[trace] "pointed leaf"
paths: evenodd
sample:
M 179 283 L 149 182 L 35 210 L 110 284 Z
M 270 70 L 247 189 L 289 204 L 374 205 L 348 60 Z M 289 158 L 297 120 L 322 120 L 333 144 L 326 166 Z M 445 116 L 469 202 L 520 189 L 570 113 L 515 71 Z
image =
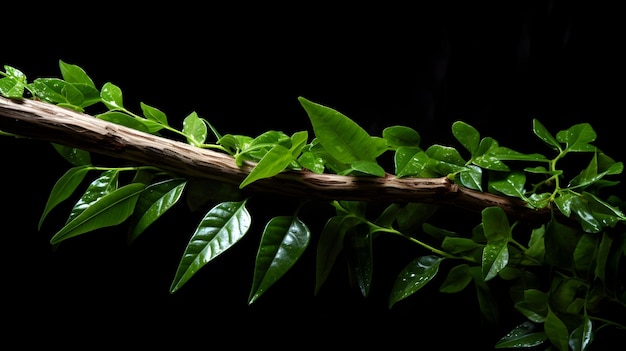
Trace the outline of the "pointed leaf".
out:
M 300 96 L 298 99 L 310 118 L 315 136 L 319 141 L 327 152 L 341 163 L 348 164 L 359 160 L 370 161 L 374 161 L 386 148 L 386 143 L 384 139 L 372 138 L 366 131 L 353 121 L 341 113 L 333 109 L 310 101 Z
M 462 121 L 457 121 L 453 123 L 452 128 L 453 135 L 470 154 L 473 158 L 477 154 L 479 146 L 480 139 L 480 135 L 478 131 L 473 127 L 466 123 Z
M 547 340 L 547 337 L 543 331 L 534 331 L 537 329 L 536 325 L 528 321 L 524 321 L 523 323 L 517 326 L 497 342 L 495 346 L 496 349 L 509 348 L 529 348 L 541 345 Z
M 249 298 L 248 303 L 251 304 L 255 301 L 290 269 L 302 255 L 309 243 L 311 234 L 309 229 L 299 218 L 292 216 L 273 217 L 265 227 L 257 254 L 252 287 Z
M 142 193 L 137 203 L 135 211 L 133 215 L 133 221 L 129 228 L 129 242 L 132 242 L 152 224 L 171 208 L 179 201 L 187 183 L 184 179 L 175 178 L 167 180 L 154 184 L 149 185 Z
M 187 281 L 193 277 L 198 270 L 231 247 L 241 239 L 248 232 L 251 222 L 251 218 L 245 206 L 247 199 L 240 202 L 224 202 L 217 205 L 208 212 L 197 227 L 186 248 L 180 262 L 173 281 L 170 288 L 170 293 L 174 293 L 184 285 Z
M 102 228 L 116 225 L 121 223 L 127 219 L 132 213 L 137 200 L 140 194 L 145 188 L 145 184 L 135 183 L 131 183 L 112 192 L 103 197 L 86 209 L 79 215 L 57 232 L 50 240 L 51 244 L 56 244 L 75 236 Z
M 106 195 L 118 188 L 118 180 L 119 170 L 113 169 L 104 172 L 88 186 L 86 190 L 73 207 L 66 222 L 68 223 L 93 204 Z
M 83 180 L 88 171 L 93 168 L 88 165 L 72 167 L 56 182 L 49 196 L 37 228 L 40 230 L 43 223 L 49 212 L 59 204 L 71 196 Z
M 404 299 L 418 291 L 434 278 L 436 275 L 443 258 L 432 255 L 417 257 L 403 268 L 395 281 L 389 298 L 388 307 L 391 308 L 394 304 L 403 299 Z
M 550 309 L 544 323 L 544 329 L 546 334 L 551 342 L 558 350 L 563 351 L 567 351 L 569 346 L 568 339 L 569 341 L 569 333 L 567 327 L 564 322 L 560 320 L 556 314 L 554 314 Z
M 533 119 L 533 130 L 534 134 L 547 144 L 556 150 L 561 150 L 561 146 L 559 143 L 545 127 L 543 124 L 536 119 Z

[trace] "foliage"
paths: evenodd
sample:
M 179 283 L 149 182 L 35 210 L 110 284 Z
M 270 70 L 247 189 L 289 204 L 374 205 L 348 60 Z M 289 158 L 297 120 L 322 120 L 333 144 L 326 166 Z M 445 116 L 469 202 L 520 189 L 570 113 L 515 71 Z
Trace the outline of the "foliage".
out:
M 482 137 L 474 127 L 461 121 L 453 123 L 451 130 L 461 148 L 441 145 L 421 146 L 421 134 L 407 126 L 389 126 L 380 137 L 371 135 L 344 114 L 300 96 L 299 101 L 309 117 L 314 135 L 310 142 L 307 130 L 288 135 L 272 129 L 255 137 L 220 133 L 206 120 L 194 112 L 185 117 L 180 130 L 171 126 L 165 113 L 141 102 L 141 116 L 124 107 L 121 88 L 107 82 L 100 90 L 80 67 L 59 61 L 62 78 L 38 78 L 31 82 L 17 69 L 7 65 L 0 81 L 0 95 L 14 99 L 32 98 L 81 112 L 99 106 L 105 109 L 94 117 L 156 135 L 179 139 L 197 147 L 217 150 L 231 155 L 239 166 L 248 161 L 256 163 L 254 168 L 232 194 L 205 192 L 204 202 L 212 204 L 188 242 L 169 290 L 174 294 L 204 266 L 230 248 L 249 232 L 251 216 L 246 205 L 252 198 L 241 198 L 239 191 L 254 182 L 290 169 L 357 177 L 382 177 L 389 171 L 397 177 L 447 177 L 465 188 L 523 200 L 530 209 L 551 209 L 553 216 L 543 223 L 512 222 L 500 207 L 487 207 L 480 213 L 481 221 L 461 233 L 431 223 L 434 214 L 447 208 L 427 203 L 389 203 L 377 214 L 364 202 L 336 200 L 328 203 L 335 211 L 320 233 L 317 248 L 315 294 L 324 284 L 340 254 L 350 258 L 348 268 L 363 296 L 368 295 L 372 282 L 374 240 L 382 235 L 394 235 L 416 245 L 416 256 L 398 274 L 389 294 L 388 307 L 415 295 L 436 276 L 446 275 L 438 290 L 442 293 L 457 293 L 474 285 L 482 317 L 493 324 L 498 323 L 498 308 L 491 298 L 493 282 L 507 283 L 513 309 L 527 319 L 496 343 L 495 348 L 528 348 L 541 345 L 554 350 L 587 350 L 599 330 L 608 327 L 626 329 L 623 318 L 626 307 L 624 260 L 626 254 L 623 203 L 615 194 L 604 195 L 605 190 L 620 183 L 612 177 L 621 174 L 624 167 L 593 145 L 597 135 L 589 123 L 577 124 L 553 134 L 535 119 L 531 130 L 549 153 L 522 153 L 502 145 L 492 137 Z M 132 167 L 105 167 L 92 164 L 90 153 L 54 143 L 55 150 L 72 165 L 52 189 L 38 226 L 58 204 L 71 199 L 85 181 L 92 179 L 73 207 L 65 224 L 49 240 L 55 246 L 70 238 L 110 226 L 128 224 L 128 242 L 132 242 L 174 205 L 195 195 L 188 189 L 194 181 L 147 165 Z M 295 264 L 308 247 L 312 233 L 298 215 L 306 206 L 305 198 L 292 215 L 273 217 L 266 225 L 258 248 L 248 304 L 254 303 Z M 564 169 L 562 159 L 573 154 L 585 155 L 586 165 L 578 170 Z M 393 171 L 385 170 L 379 160 L 384 155 L 392 155 Z M 573 222 L 559 221 L 558 212 Z

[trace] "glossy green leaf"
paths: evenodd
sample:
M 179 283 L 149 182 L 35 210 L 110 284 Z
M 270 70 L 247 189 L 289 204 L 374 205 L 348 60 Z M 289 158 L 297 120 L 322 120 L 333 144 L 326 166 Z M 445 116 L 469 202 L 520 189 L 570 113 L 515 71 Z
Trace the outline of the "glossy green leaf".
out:
M 543 323 L 547 317 L 548 311 L 548 295 L 541 291 L 534 289 L 525 289 L 522 300 L 515 303 L 515 309 L 517 310 L 530 320 L 536 323 Z
M 555 150 L 561 151 L 561 145 L 552 135 L 545 127 L 541 122 L 536 119 L 533 119 L 533 131 L 536 136 L 544 142 Z
M 504 179 L 496 180 L 491 180 L 489 183 L 489 188 L 497 191 L 507 196 L 516 197 L 523 199 L 525 199 L 525 189 L 526 177 L 523 172 L 518 172 L 514 171 L 507 174 Z
M 6 77 L 0 79 L 0 95 L 9 98 L 18 99 L 23 97 L 24 93 L 27 83 L 27 78 L 25 74 L 19 70 L 11 66 L 5 65 Z
M 525 154 L 511 149 L 507 147 L 496 147 L 489 150 L 488 154 L 492 156 L 501 161 L 528 161 L 547 162 L 548 158 L 541 154 L 535 153 L 529 154 Z
M 145 118 L 152 121 L 156 122 L 163 126 L 169 126 L 167 117 L 165 113 L 160 110 L 156 108 L 141 102 L 140 107 Z
M 50 240 L 51 244 L 57 244 L 72 237 L 102 228 L 116 225 L 125 221 L 133 212 L 136 202 L 140 194 L 145 189 L 145 184 L 135 183 L 131 183 L 116 190 L 104 196 L 87 208 L 81 213 L 56 233 Z
M 504 240 L 499 241 L 491 241 L 484 247 L 483 252 L 482 261 L 483 275 L 486 282 L 497 276 L 500 271 L 506 267 L 509 261 L 508 241 Z
M 107 81 L 102 87 L 100 95 L 103 103 L 111 110 L 122 109 L 124 108 L 123 101 L 123 95 L 121 89 L 117 86 Z
M 162 181 L 154 184 L 148 185 L 139 197 L 129 230 L 129 242 L 132 242 L 151 225 L 177 203 L 180 199 L 187 183 L 185 179 L 175 178 Z
M 292 216 L 281 216 L 272 218 L 267 224 L 264 230 L 256 257 L 253 281 L 248 301 L 249 305 L 254 302 L 289 270 L 298 260 L 308 246 L 311 234 L 309 229 L 299 218 Z
M 595 141 L 597 135 L 589 123 L 582 123 L 573 126 L 566 130 L 559 131 L 556 136 L 556 138 L 559 142 L 567 144 L 566 145 L 565 151 L 576 152 L 592 152 L 596 151 L 596 147 L 590 144 L 591 142 Z
M 346 251 L 348 251 L 349 267 L 351 275 L 356 282 L 363 297 L 367 297 L 369 294 L 373 279 L 373 250 L 372 243 L 373 233 L 366 229 L 360 229 L 366 226 L 357 226 L 347 234 L 348 247 Z
M 483 248 L 482 264 L 483 276 L 486 282 L 493 278 L 508 264 L 509 260 L 508 242 L 511 236 L 511 230 L 505 212 L 499 207 L 487 207 L 482 212 L 482 219 L 484 234 L 488 241 L 487 245 Z
M 569 345 L 572 351 L 583 351 L 588 350 L 591 345 L 593 341 L 594 336 L 593 331 L 593 323 L 589 317 L 585 312 L 582 323 L 572 332 L 569 341 Z
M 81 183 L 86 175 L 92 168 L 92 167 L 88 165 L 80 166 L 73 167 L 66 171 L 58 181 L 55 184 L 52 189 L 47 200 L 44 210 L 39 220 L 38 229 L 40 230 L 43 223 L 49 212 L 62 202 L 70 197 Z
M 77 88 L 61 79 L 55 78 L 38 78 L 32 83 L 32 87 L 36 90 L 38 96 L 44 101 L 54 104 L 63 104 L 75 106 L 80 106 L 84 100 L 84 95 Z
M 362 174 L 380 177 L 385 177 L 385 171 L 377 162 L 369 161 L 357 161 L 350 164 L 350 174 L 355 172 L 358 174 Z M 345 172 L 341 173 L 344 174 Z
M 433 279 L 437 274 L 442 260 L 444 258 L 432 255 L 421 256 L 413 260 L 403 268 L 395 280 L 389 298 L 388 307 L 391 308 L 399 301 L 404 299 L 412 295 L 423 287 Z
M 327 152 L 340 162 L 347 164 L 360 160 L 373 161 L 386 150 L 386 144 L 383 138 L 372 138 L 366 131 L 353 121 L 341 113 L 333 109 L 310 101 L 300 96 L 298 100 L 307 113 L 311 122 L 315 136 L 323 146 Z
M 333 267 L 337 257 L 343 249 L 344 245 L 344 241 L 347 230 L 360 223 L 360 219 L 352 216 L 334 216 L 328 220 L 319 236 L 316 254 L 316 268 L 315 275 L 316 277 L 314 293 L 316 296 L 328 277 Z
M 510 168 L 496 156 L 489 154 L 485 154 L 480 156 L 479 156 L 472 159 L 472 163 L 476 165 L 485 169 L 496 171 L 510 171 Z
M 458 254 L 469 251 L 484 247 L 483 245 L 478 243 L 471 239 L 462 237 L 444 237 L 442 244 L 442 248 L 447 252 L 453 254 Z
M 119 171 L 115 169 L 102 172 L 98 178 L 92 181 L 78 201 L 75 204 L 71 210 L 66 222 L 67 224 L 92 205 L 102 198 L 118 188 Z
M 176 292 L 205 265 L 217 257 L 238 242 L 249 230 L 251 223 L 251 217 L 245 206 L 247 199 L 239 202 L 224 202 L 215 206 L 206 214 L 197 227 L 188 244 L 181 259 L 170 288 L 170 293 Z
M 124 112 L 118 111 L 108 111 L 101 114 L 96 115 L 97 118 L 100 119 L 127 127 L 147 133 L 151 132 L 143 121 L 132 116 Z
M 398 178 L 423 175 L 427 172 L 426 168 L 430 159 L 423 150 L 418 147 L 399 147 L 396 151 L 394 159 L 395 165 L 395 173 Z
M 457 293 L 461 291 L 466 288 L 473 279 L 471 274 L 469 265 L 465 264 L 459 264 L 459 265 L 452 267 L 449 272 L 439 289 L 440 292 L 445 293 Z
M 208 128 L 202 119 L 198 116 L 196 112 L 193 112 L 183 119 L 183 128 L 182 132 L 186 137 L 189 144 L 197 146 L 204 144 L 208 135 Z
M 59 60 L 59 66 L 61 74 L 64 80 L 69 83 L 78 83 L 87 85 L 95 88 L 95 85 L 93 81 L 86 73 L 82 68 L 76 65 L 66 63 L 62 60 Z
M 502 208 L 493 206 L 492 207 L 488 207 L 482 210 L 481 214 L 484 231 L 487 240 L 492 241 L 505 241 L 511 239 L 511 228 L 506 214 Z
M 383 138 L 386 142 L 389 147 L 393 149 L 396 149 L 400 147 L 414 147 L 418 148 L 421 141 L 421 137 L 419 133 L 413 129 L 405 126 L 392 126 L 384 129 L 382 133 Z
M 452 132 L 454 136 L 469 153 L 473 158 L 478 152 L 480 139 L 480 135 L 478 131 L 473 127 L 465 122 L 461 121 L 457 121 L 452 124 Z
M 517 348 L 530 348 L 539 346 L 547 340 L 546 334 L 542 330 L 537 331 L 537 326 L 528 321 L 525 321 L 517 326 L 498 341 L 495 346 L 496 349 Z
M 458 176 L 459 178 L 460 184 L 467 188 L 479 191 L 482 191 L 483 187 L 482 186 L 482 177 L 483 173 L 481 168 L 474 165 L 468 165 L 466 170 L 460 172 Z
M 569 333 L 567 327 L 563 321 L 555 314 L 550 310 L 548 310 L 548 314 L 544 323 L 544 330 L 547 336 L 554 347 L 561 351 L 565 351 L 569 350 Z
M 290 149 L 284 146 L 277 144 L 272 147 L 255 166 L 252 170 L 241 183 L 239 186 L 240 189 L 260 179 L 272 177 L 287 169 L 290 165 L 299 155 L 300 151 L 303 147 L 306 140 L 306 132 L 294 133 L 295 139 L 294 137 L 295 144 L 292 144 Z

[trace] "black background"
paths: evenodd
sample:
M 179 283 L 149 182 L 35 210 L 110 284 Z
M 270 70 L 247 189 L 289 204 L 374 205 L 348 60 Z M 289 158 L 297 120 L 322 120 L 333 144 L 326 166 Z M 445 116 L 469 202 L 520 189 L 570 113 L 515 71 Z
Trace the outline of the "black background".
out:
M 457 146 L 449 131 L 453 120 L 467 121 L 482 133 L 521 151 L 548 152 L 532 133 L 532 118 L 537 118 L 553 133 L 581 122 L 590 122 L 598 134 L 597 145 L 617 160 L 622 159 L 623 92 L 623 27 L 617 6 L 606 7 L 597 2 L 535 2 L 510 2 L 505 6 L 490 3 L 384 8 L 377 5 L 348 8 L 301 4 L 297 7 L 238 4 L 231 6 L 150 6 L 132 10 L 107 5 L 77 13 L 58 8 L 15 9 L 16 24 L 8 28 L 0 46 L 0 63 L 21 69 L 30 79 L 59 76 L 58 60 L 81 66 L 99 86 L 108 81 L 122 88 L 126 108 L 139 112 L 139 101 L 161 109 L 176 127 L 193 110 L 223 133 L 254 135 L 273 129 L 291 133 L 309 128 L 308 118 L 296 99 L 299 95 L 343 112 L 375 136 L 385 127 L 401 123 L 419 131 L 426 146 L 435 143 Z M 202 215 L 179 207 L 170 212 L 128 248 L 123 228 L 108 229 L 71 239 L 55 250 L 47 242 L 66 216 L 61 206 L 38 232 L 36 227 L 51 187 L 68 167 L 47 142 L 2 138 L 2 181 L 4 188 L 2 262 L 3 285 L 2 316 L 9 327 L 2 332 L 10 338 L 28 332 L 19 342 L 26 345 L 44 340 L 61 344 L 159 344 L 217 346 L 263 345 L 277 348 L 381 345 L 422 347 L 435 340 L 444 349 L 467 347 L 490 350 L 496 340 L 520 321 L 519 316 L 507 316 L 500 326 L 486 326 L 481 320 L 472 291 L 442 296 L 433 285 L 388 310 L 387 295 L 397 271 L 415 255 L 415 249 L 393 239 L 382 239 L 376 248 L 374 285 L 368 298 L 360 297 L 339 266 L 319 295 L 313 297 L 315 233 L 320 231 L 329 209 L 323 206 L 304 216 L 314 235 L 310 249 L 291 271 L 252 306 L 247 305 L 253 265 L 264 216 L 290 214 L 290 206 L 280 199 L 262 198 L 252 203 L 254 228 L 242 242 L 202 269 L 185 287 L 172 296 L 168 290 L 185 245 Z

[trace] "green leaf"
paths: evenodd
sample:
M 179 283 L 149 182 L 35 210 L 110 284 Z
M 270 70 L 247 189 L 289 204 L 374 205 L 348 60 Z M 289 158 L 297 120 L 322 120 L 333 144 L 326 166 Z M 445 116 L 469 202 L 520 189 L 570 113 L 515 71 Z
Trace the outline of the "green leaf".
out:
M 499 272 L 507 266 L 509 259 L 508 242 L 504 239 L 499 241 L 491 241 L 483 248 L 482 265 L 484 281 L 488 281 L 496 277 Z
M 93 168 L 87 164 L 83 166 L 78 166 L 70 168 L 54 185 L 49 196 L 42 215 L 40 218 L 38 226 L 38 230 L 40 230 L 45 219 L 51 210 L 71 196 L 83 180 L 87 173 Z
M 27 85 L 27 77 L 19 70 L 10 66 L 5 65 L 4 67 L 7 75 L 6 77 L 0 79 L 0 94 L 8 98 L 18 99 L 23 97 L 25 89 Z
M 504 179 L 496 180 L 489 180 L 489 188 L 497 191 L 507 196 L 515 197 L 525 199 L 525 190 L 524 188 L 526 180 L 526 175 L 522 172 L 515 171 L 508 173 Z
M 116 225 L 121 223 L 127 219 L 132 213 L 137 200 L 140 194 L 145 188 L 145 184 L 135 183 L 131 183 L 112 192 L 101 198 L 86 209 L 55 234 L 50 240 L 51 244 L 56 244 L 72 237 L 102 228 Z
M 76 65 L 69 64 L 59 59 L 59 67 L 63 78 L 66 82 L 71 83 L 77 83 L 86 85 L 95 88 L 95 84 L 82 68 Z
M 166 114 L 160 110 L 156 108 L 141 102 L 140 107 L 145 118 L 151 121 L 157 122 L 159 124 L 163 126 L 169 126 Z
M 564 322 L 560 320 L 556 314 L 555 315 L 550 309 L 544 323 L 544 328 L 545 332 L 553 346 L 554 346 L 561 351 L 565 351 L 569 350 L 568 346 L 569 334 L 567 327 Z
M 462 237 L 444 237 L 442 244 L 442 249 L 449 253 L 453 254 L 457 254 L 477 249 L 484 246 L 480 244 L 471 239 Z
M 584 351 L 589 349 L 593 340 L 593 325 L 591 320 L 585 312 L 582 323 L 572 332 L 569 341 L 569 345 L 572 351 Z
M 314 293 L 316 296 L 328 277 L 332 269 L 338 255 L 343 250 L 344 240 L 347 230 L 357 225 L 361 220 L 355 216 L 333 216 L 328 220 L 319 236 L 316 255 L 316 269 L 315 273 L 316 277 L 315 289 Z
M 193 277 L 198 270 L 238 242 L 248 232 L 251 222 L 251 217 L 245 206 L 247 199 L 239 202 L 224 202 L 217 205 L 208 212 L 197 227 L 188 244 L 181 259 L 170 288 L 170 293 L 173 293 L 180 289 L 187 281 Z
M 425 176 L 432 175 L 428 169 L 427 166 L 430 159 L 423 150 L 418 147 L 399 147 L 396 151 L 394 158 L 395 164 L 395 172 L 397 177 L 400 178 L 414 176 L 414 177 L 423 175 Z
M 495 346 L 496 349 L 511 348 L 529 348 L 541 345 L 547 340 L 546 334 L 542 331 L 534 331 L 538 328 L 534 324 L 528 321 L 525 321 L 517 326 L 498 341 Z
M 561 145 L 548 131 L 543 124 L 536 119 L 533 119 L 533 133 L 537 136 L 548 145 L 554 149 L 560 151 L 561 149 Z
M 373 275 L 373 255 L 372 246 L 373 232 L 365 226 L 356 226 L 347 235 L 348 246 L 346 250 L 348 253 L 348 263 L 351 275 L 356 282 L 360 290 L 363 297 L 367 297 L 371 288 Z
M 358 161 L 373 161 L 386 150 L 386 143 L 384 139 L 371 137 L 366 131 L 353 121 L 341 113 L 333 109 L 310 101 L 300 96 L 298 99 L 310 118 L 315 136 L 327 152 L 341 163 L 348 164 Z
M 187 181 L 180 178 L 175 178 L 162 181 L 148 186 L 142 193 L 137 202 L 135 211 L 133 214 L 133 220 L 129 228 L 129 234 L 128 241 L 131 243 L 151 225 L 179 201 L 185 188 Z
M 241 189 L 251 183 L 260 179 L 267 178 L 274 176 L 288 168 L 292 162 L 297 158 L 306 141 L 306 132 L 294 133 L 294 144 L 292 144 L 290 149 L 278 144 L 273 146 L 263 157 L 241 183 L 238 187 Z
M 543 323 L 545 320 L 548 313 L 548 295 L 541 291 L 534 289 L 524 289 L 523 299 L 515 303 L 514 307 L 528 319 L 536 323 Z
M 485 237 L 490 241 L 499 241 L 503 240 L 508 241 L 511 237 L 511 228 L 504 210 L 500 207 L 492 206 L 484 209 L 481 213 Z
M 74 205 L 66 222 L 67 224 L 100 199 L 118 188 L 118 179 L 119 171 L 115 169 L 105 171 L 96 179 L 90 183 L 86 190 L 78 201 Z
M 432 255 L 427 256 L 422 256 L 415 259 L 405 266 L 395 280 L 389 299 L 388 306 L 391 309 L 395 303 L 410 296 L 418 291 L 434 278 L 436 275 L 443 258 Z
M 151 132 L 144 122 L 124 112 L 118 111 L 108 111 L 101 114 L 96 115 L 95 117 L 106 121 L 127 127 L 147 133 Z
M 193 112 L 184 119 L 183 124 L 183 128 L 182 132 L 187 138 L 188 143 L 195 146 L 201 146 L 206 140 L 208 134 L 208 130 L 207 126 L 202 119 L 198 116 L 196 112 Z
M 73 85 L 57 78 L 38 78 L 32 83 L 32 87 L 36 90 L 37 94 L 43 101 L 54 104 L 74 106 L 80 106 L 84 100 L 84 95 Z
M 546 156 L 537 153 L 529 154 L 524 154 L 506 147 L 496 147 L 489 150 L 488 154 L 493 156 L 501 161 L 530 161 L 545 162 L 549 161 Z
M 469 153 L 473 158 L 478 152 L 480 139 L 480 135 L 478 131 L 473 127 L 466 123 L 461 121 L 457 121 L 452 124 L 452 131 L 454 136 Z
M 123 102 L 123 95 L 121 89 L 117 86 L 109 82 L 104 84 L 100 94 L 102 101 L 110 110 L 124 109 Z
M 308 246 L 311 234 L 309 229 L 301 220 L 294 216 L 273 217 L 267 224 L 263 232 L 256 258 L 253 282 L 248 301 L 248 304 L 252 304 L 268 289 L 286 273 L 298 260 Z
M 596 151 L 596 147 L 588 143 L 594 142 L 597 136 L 590 124 L 586 123 L 582 123 L 573 126 L 566 130 L 560 131 L 558 132 L 556 137 L 559 142 L 566 144 L 566 151 L 575 152 L 592 152 Z
M 472 281 L 472 277 L 469 265 L 465 264 L 460 264 L 456 266 L 451 268 L 446 278 L 440 286 L 439 291 L 443 293 L 457 293 L 461 291 Z
M 396 149 L 400 147 L 415 147 L 419 148 L 419 144 L 421 140 L 421 136 L 418 132 L 411 128 L 403 126 L 392 126 L 384 129 L 382 135 L 386 142 L 389 147 L 393 149 Z
M 385 171 L 377 162 L 367 161 L 357 161 L 350 164 L 350 174 L 355 172 L 358 174 L 362 174 L 380 177 L 385 177 Z M 347 172 L 343 172 L 340 174 L 347 174 Z

